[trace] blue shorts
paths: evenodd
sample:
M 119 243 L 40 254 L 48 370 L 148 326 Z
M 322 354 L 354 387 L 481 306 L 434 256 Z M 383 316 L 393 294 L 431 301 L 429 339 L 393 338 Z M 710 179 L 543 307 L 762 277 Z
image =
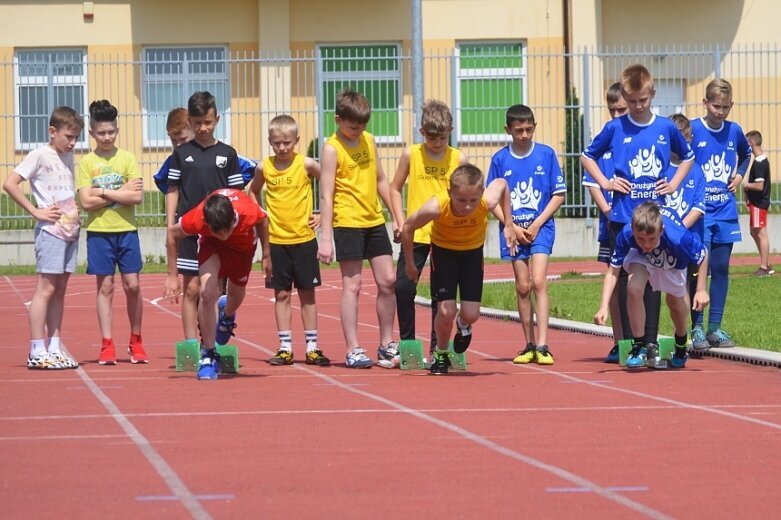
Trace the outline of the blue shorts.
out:
M 543 225 L 534 241 L 529 245 L 518 244 L 515 256 L 509 255 L 509 250 L 506 246 L 502 246 L 501 255 L 502 260 L 521 260 L 529 258 L 535 254 L 545 254 L 550 256 L 555 238 L 555 227 L 551 225 Z
M 138 273 L 142 270 L 142 261 L 138 233 L 134 231 L 114 233 L 92 232 L 87 232 L 87 273 L 94 275 L 113 275 L 117 265 L 121 274 Z
M 706 214 L 704 229 L 703 243 L 708 247 L 713 243 L 720 244 L 724 244 L 738 242 L 742 240 L 741 230 L 738 219 L 726 220 L 712 220 L 708 219 Z

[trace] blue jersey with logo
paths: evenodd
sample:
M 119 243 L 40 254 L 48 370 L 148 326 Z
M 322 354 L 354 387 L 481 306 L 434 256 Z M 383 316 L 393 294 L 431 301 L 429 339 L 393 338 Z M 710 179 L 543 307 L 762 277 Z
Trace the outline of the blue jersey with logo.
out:
M 612 151 L 607 151 L 596 161 L 600 170 L 609 181 L 615 176 L 615 168 Z M 599 222 L 598 241 L 601 242 L 609 240 L 609 220 L 601 210 L 599 212 Z M 588 187 L 599 187 L 598 183 L 596 182 L 588 171 L 584 171 L 582 179 L 582 185 Z M 607 203 L 612 207 L 613 192 L 599 188 Z
M 705 178 L 698 164 L 695 163 L 686 177 L 677 190 L 673 193 L 665 196 L 664 206 L 673 210 L 681 220 L 692 211 L 697 211 L 704 215 L 706 211 L 705 202 Z M 704 218 L 700 217 L 690 229 L 696 233 L 702 238 L 704 234 Z M 678 165 L 671 164 L 664 177 L 669 181 L 673 178 L 677 170 Z
M 611 267 L 621 267 L 626 256 L 630 249 L 634 249 L 645 256 L 652 265 L 661 269 L 669 270 L 674 269 L 681 270 L 686 269 L 691 263 L 699 265 L 705 257 L 706 249 L 700 237 L 695 233 L 685 227 L 674 211 L 669 208 L 662 207 L 660 211 L 662 216 L 663 228 L 659 245 L 649 253 L 643 253 L 636 243 L 631 226 L 625 226 L 616 238 L 616 245 L 611 260 Z
M 706 218 L 710 220 L 733 220 L 738 218 L 738 213 L 735 195 L 728 190 L 727 186 L 736 174 L 744 175 L 747 170 L 751 153 L 751 148 L 740 126 L 732 121 L 724 121 L 720 129 L 711 129 L 702 117 L 691 121 L 692 137 L 692 146 L 695 156 L 695 161 L 701 166 L 706 182 L 705 191 Z
M 663 177 L 670 163 L 670 153 L 674 152 L 685 162 L 693 159 L 691 148 L 675 125 L 671 120 L 654 115 L 649 123 L 643 125 L 634 121 L 627 114 L 608 122 L 582 154 L 596 162 L 605 152 L 612 151 L 615 168 L 615 176 L 627 179 L 631 186 L 631 192 L 627 194 L 614 192 L 611 211 L 611 222 L 630 223 L 632 211 L 641 203 L 647 200 L 655 200 L 659 197 L 655 192 L 657 181 Z
M 164 162 L 157 173 L 152 177 L 157 187 L 162 193 L 166 194 L 168 190 L 168 183 L 167 185 L 169 171 L 172 159 L 170 155 Z M 238 157 L 239 165 L 245 187 L 251 181 L 254 175 L 257 163 L 251 159 L 249 159 L 239 155 Z
M 527 229 L 546 207 L 554 194 L 565 193 L 567 189 L 564 180 L 555 151 L 550 147 L 541 143 L 533 142 L 528 153 L 523 156 L 519 156 L 513 153 L 509 145 L 496 152 L 492 158 L 487 180 L 488 183 L 497 178 L 504 178 L 509 185 L 511 207 L 514 223 Z M 500 224 L 500 250 L 503 255 L 510 255 L 502 230 L 504 226 Z M 551 230 L 556 228 L 552 217 L 542 225 Z

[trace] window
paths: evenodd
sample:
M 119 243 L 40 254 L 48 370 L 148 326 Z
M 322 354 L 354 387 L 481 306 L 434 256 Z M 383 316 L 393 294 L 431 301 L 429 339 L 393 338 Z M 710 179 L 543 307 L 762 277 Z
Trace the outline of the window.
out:
M 73 49 L 45 50 L 46 49 L 20 50 L 16 52 L 14 62 L 15 83 L 16 87 L 15 108 L 19 117 L 15 119 L 15 139 L 17 149 L 26 150 L 36 148 L 49 142 L 48 125 L 50 114 L 58 106 L 69 106 L 80 114 L 85 114 L 87 93 L 86 80 L 86 55 L 83 50 Z M 86 132 L 82 132 L 78 146 L 88 146 Z
M 363 46 L 322 46 L 318 48 L 319 98 L 319 113 L 321 136 L 328 137 L 335 131 L 334 116 L 336 95 L 345 88 L 349 87 L 365 95 L 370 103 L 372 114 L 366 130 L 373 134 L 378 142 L 396 142 L 401 140 L 401 65 L 399 55 L 400 51 L 398 45 L 365 45 Z
M 526 98 L 527 82 L 524 49 L 521 43 L 462 43 L 456 47 L 455 69 L 456 85 L 456 120 L 458 140 L 464 142 L 480 142 L 504 140 L 503 129 L 506 109 L 513 104 L 523 103 Z
M 658 115 L 666 117 L 676 113 L 682 113 L 684 109 L 685 100 L 683 80 L 677 79 L 658 79 L 654 78 L 654 86 L 656 93 L 652 103 L 652 111 Z
M 166 130 L 166 121 L 168 112 L 175 107 L 187 107 L 188 98 L 196 91 L 210 91 L 215 97 L 220 121 L 216 128 L 215 137 L 220 140 L 228 142 L 230 134 L 230 96 L 229 69 L 226 56 L 227 52 L 224 47 L 201 47 L 197 48 L 145 48 L 142 56 L 144 145 L 150 147 L 166 147 L 170 145 Z

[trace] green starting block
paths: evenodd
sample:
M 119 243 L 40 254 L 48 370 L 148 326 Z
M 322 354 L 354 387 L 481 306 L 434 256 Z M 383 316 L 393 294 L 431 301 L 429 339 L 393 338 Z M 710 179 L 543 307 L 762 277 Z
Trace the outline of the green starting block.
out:
M 181 341 L 176 343 L 176 363 L 175 368 L 176 372 L 196 372 L 200 358 L 200 344 L 196 342 Z M 220 357 L 221 372 L 225 373 L 239 373 L 238 348 L 234 345 L 217 345 L 216 350 Z
M 423 351 L 423 346 L 421 340 L 402 340 L 399 346 L 400 358 L 400 362 L 399 366 L 401 370 L 427 370 L 430 366 L 431 360 L 427 360 L 424 356 Z M 449 346 L 449 356 L 452 368 L 458 370 L 466 370 L 467 366 L 466 357 L 465 353 L 454 353 L 452 341 Z
M 674 338 L 669 338 L 665 337 L 658 340 L 659 346 L 659 353 L 661 360 L 665 360 L 669 362 L 674 352 L 675 344 Z M 632 348 L 632 340 L 619 340 L 619 362 L 620 366 L 625 367 L 628 356 Z

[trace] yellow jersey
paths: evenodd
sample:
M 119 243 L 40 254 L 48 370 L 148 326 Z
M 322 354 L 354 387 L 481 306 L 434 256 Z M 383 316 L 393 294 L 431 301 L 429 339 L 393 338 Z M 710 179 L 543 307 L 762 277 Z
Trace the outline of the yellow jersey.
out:
M 426 151 L 425 144 L 417 144 L 410 147 L 409 182 L 407 194 L 407 216 L 417 211 L 433 195 L 448 188 L 450 177 L 455 168 L 459 165 L 461 157 L 461 151 L 448 146 L 441 160 L 433 160 Z M 431 243 L 431 230 L 432 222 L 416 230 L 413 239 L 414 243 Z
M 79 161 L 76 178 L 76 190 L 87 187 L 102 188 L 108 190 L 117 190 L 130 180 L 142 177 L 134 155 L 124 149 L 117 149 L 115 154 L 107 159 L 90 152 Z M 96 232 L 127 232 L 137 230 L 135 215 L 135 205 L 123 205 L 111 201 L 107 206 L 88 212 L 86 230 Z
M 468 216 L 458 216 L 452 213 L 451 200 L 447 191 L 435 195 L 439 202 L 440 216 L 432 221 L 431 236 L 431 243 L 440 247 L 452 250 L 463 251 L 476 249 L 484 245 L 486 235 L 488 208 L 485 198 L 481 197 L 479 204 Z
M 335 179 L 334 196 L 333 227 L 368 228 L 384 224 L 384 219 L 378 197 L 377 184 L 377 160 L 374 147 L 371 145 L 372 139 L 371 133 L 363 132 L 356 147 L 351 147 L 341 140 L 336 133 L 329 137 L 327 142 L 335 148 L 337 153 L 337 163 Z
M 305 168 L 305 157 L 295 152 L 291 163 L 283 170 L 278 170 L 274 164 L 274 156 L 267 157 L 263 162 L 263 176 L 266 186 L 266 208 L 269 215 L 269 229 L 270 243 L 285 245 L 305 243 L 315 238 L 315 232 L 309 227 L 308 223 L 313 207 L 313 193 L 311 180 Z

